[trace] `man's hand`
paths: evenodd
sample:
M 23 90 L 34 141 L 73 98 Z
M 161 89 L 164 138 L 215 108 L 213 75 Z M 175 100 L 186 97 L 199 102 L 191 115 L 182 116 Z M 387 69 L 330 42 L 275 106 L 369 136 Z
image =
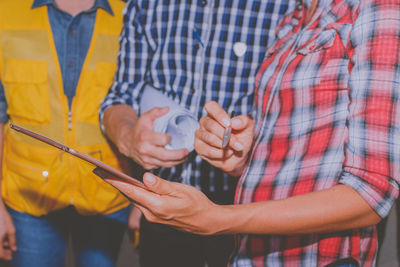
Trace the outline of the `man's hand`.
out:
M 0 259 L 7 260 L 7 261 L 12 259 L 12 253 L 16 251 L 16 241 L 15 228 L 13 223 L 11 217 L 7 211 L 3 203 L 0 203 L 0 242 L 1 240 L 0 249 Z
M 169 168 L 184 162 L 189 152 L 185 149 L 173 150 L 169 150 L 164 147 L 171 141 L 171 136 L 167 134 L 157 133 L 153 131 L 154 121 L 158 118 L 168 113 L 168 107 L 164 108 L 153 108 L 139 117 L 134 121 L 129 118 L 136 116 L 131 115 L 134 111 L 129 107 L 126 106 L 122 107 L 112 107 L 106 110 L 105 115 L 105 122 L 106 132 L 116 145 L 121 153 L 130 158 L 131 158 L 145 169 L 148 170 L 164 167 Z
M 200 119 L 200 129 L 195 132 L 195 150 L 202 158 L 211 164 L 234 176 L 239 176 L 243 170 L 245 164 L 252 144 L 254 131 L 254 121 L 248 116 L 238 116 L 231 119 L 225 111 L 214 101 L 210 101 L 206 103 L 205 108 L 209 115 Z M 230 126 L 232 129 L 231 137 L 227 148 L 222 148 L 222 141 L 225 129 Z

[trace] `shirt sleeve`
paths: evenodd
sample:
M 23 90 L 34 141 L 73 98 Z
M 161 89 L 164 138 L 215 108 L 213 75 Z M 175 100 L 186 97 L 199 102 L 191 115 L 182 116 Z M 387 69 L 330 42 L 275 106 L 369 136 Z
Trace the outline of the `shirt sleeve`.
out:
M 7 122 L 9 118 L 7 112 L 7 103 L 5 97 L 4 88 L 0 80 L 0 123 L 5 123 Z
M 124 9 L 123 16 L 124 23 L 120 37 L 120 50 L 118 54 L 118 64 L 116 74 L 114 80 L 108 93 L 102 102 L 99 115 L 102 128 L 103 124 L 102 122 L 105 110 L 112 105 L 122 104 L 131 106 L 137 112 L 139 112 L 139 99 L 146 84 L 145 79 L 148 63 L 152 57 L 153 51 L 155 45 L 153 40 L 142 26 L 145 22 L 141 21 L 140 10 L 135 0 L 132 0 L 127 3 Z
M 350 96 L 349 114 L 347 122 L 348 126 L 348 139 L 345 149 L 344 171 L 340 183 L 350 186 L 358 192 L 381 217 L 385 217 L 389 212 L 394 202 L 398 196 L 400 176 L 400 63 L 400 5 L 399 0 L 391 0 L 383 1 L 374 0 L 370 1 L 362 1 L 350 35 L 350 43 L 348 48 L 350 59 L 350 76 L 349 80 Z

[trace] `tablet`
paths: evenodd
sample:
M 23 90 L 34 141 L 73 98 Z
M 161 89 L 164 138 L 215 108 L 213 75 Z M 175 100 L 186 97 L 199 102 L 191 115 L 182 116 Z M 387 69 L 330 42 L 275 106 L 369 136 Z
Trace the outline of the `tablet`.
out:
M 65 145 L 47 137 L 27 129 L 17 125 L 11 123 L 10 126 L 12 129 L 27 135 L 48 144 L 83 160 L 92 164 L 97 167 L 92 172 L 103 179 L 108 178 L 116 178 L 122 180 L 138 187 L 145 188 L 144 184 L 136 179 L 104 163 L 85 154 L 75 150 Z

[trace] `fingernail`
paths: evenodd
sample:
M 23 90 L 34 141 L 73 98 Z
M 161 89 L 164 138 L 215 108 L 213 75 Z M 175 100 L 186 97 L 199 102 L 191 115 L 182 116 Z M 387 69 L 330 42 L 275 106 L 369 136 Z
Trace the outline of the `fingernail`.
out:
M 243 148 L 242 144 L 238 143 L 240 142 L 235 142 L 234 145 L 235 149 L 239 150 L 239 151 L 243 150 Z
M 236 127 L 241 126 L 242 122 L 240 119 L 236 118 L 234 119 L 232 119 L 231 123 L 232 121 L 232 126 Z
M 224 127 L 229 127 L 230 125 L 230 120 L 226 118 L 223 118 L 222 121 L 222 125 L 223 123 Z
M 154 175 L 150 174 L 147 174 L 145 178 L 147 183 L 147 184 L 152 185 L 154 185 L 156 181 L 156 177 L 155 179 Z

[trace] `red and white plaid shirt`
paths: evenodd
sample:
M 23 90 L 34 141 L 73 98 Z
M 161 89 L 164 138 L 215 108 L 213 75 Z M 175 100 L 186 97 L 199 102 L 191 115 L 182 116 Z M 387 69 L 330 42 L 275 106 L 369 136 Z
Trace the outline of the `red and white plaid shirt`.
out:
M 310 23 L 306 24 L 303 19 L 312 0 L 299 3 L 294 12 L 284 18 L 277 30 L 278 40 L 267 52 L 265 60 L 261 66 L 256 81 L 256 139 L 248 166 L 239 183 L 236 198 L 236 204 L 282 199 L 330 188 L 338 184 L 345 184 L 358 192 L 381 217 L 386 216 L 398 195 L 400 174 L 400 0 L 320 0 Z M 374 265 L 377 245 L 375 226 L 329 234 L 311 234 L 298 236 L 238 235 L 237 251 L 232 259 L 231 266 L 249 267 L 258 266 L 324 266 L 339 259 L 352 257 L 362 266 Z

